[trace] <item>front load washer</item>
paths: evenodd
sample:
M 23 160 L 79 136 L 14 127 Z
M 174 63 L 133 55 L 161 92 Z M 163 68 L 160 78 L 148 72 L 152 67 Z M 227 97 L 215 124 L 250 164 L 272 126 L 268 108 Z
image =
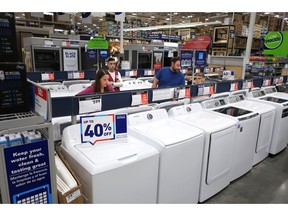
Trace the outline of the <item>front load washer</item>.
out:
M 156 109 L 154 110 L 128 115 L 128 130 L 130 134 L 138 138 L 159 150 L 160 154 L 158 188 L 158 203 L 197 203 L 199 196 L 200 178 L 202 162 L 204 141 L 204 135 L 203 131 L 197 128 L 167 117 L 169 116 L 165 109 Z
M 259 114 L 245 109 L 241 109 L 229 104 L 227 98 L 222 98 L 218 99 L 212 99 L 202 102 L 201 105 L 206 109 L 212 110 L 220 115 L 229 116 L 230 118 L 238 120 L 235 144 L 234 145 L 232 157 L 232 166 L 230 180 L 232 181 L 238 178 L 246 173 L 252 169 L 253 164 L 254 152 L 256 145 L 257 141 L 257 137 L 260 119 Z
M 288 97 L 287 99 L 282 97 L 282 98 L 270 95 L 265 95 L 265 93 L 261 90 L 256 89 L 248 93 L 248 99 L 251 100 L 271 105 L 275 107 L 276 111 L 274 125 L 272 140 L 270 147 L 269 153 L 273 154 L 273 155 L 278 153 L 286 148 L 288 140 L 288 135 L 287 131 L 288 125 Z
M 159 152 L 154 148 L 146 144 L 142 141 L 128 134 L 127 140 L 117 141 L 103 141 L 93 145 L 86 143 L 81 143 L 80 124 L 68 126 L 64 129 L 61 148 L 64 155 L 73 170 L 80 181 L 82 188 L 85 203 L 95 203 L 102 204 L 107 203 L 112 204 L 121 203 L 125 204 L 136 203 L 140 204 L 145 203 L 156 203 L 157 195 L 158 170 L 159 164 Z
M 241 90 L 237 92 L 232 93 L 235 94 L 228 97 L 229 104 L 239 108 L 245 109 L 259 113 L 260 117 L 259 127 L 256 147 L 254 150 L 253 166 L 265 159 L 268 156 L 273 134 L 273 130 L 276 110 L 275 107 L 274 107 L 270 105 L 257 102 L 256 101 L 246 100 L 244 94 L 241 94 L 242 90 Z
M 201 178 L 199 198 L 199 202 L 202 202 L 216 194 L 230 184 L 230 175 L 232 155 L 236 132 L 236 127 L 238 120 L 233 119 L 215 114 L 211 111 L 203 110 L 199 102 L 192 104 L 174 107 L 168 111 L 169 116 L 175 119 L 202 129 L 205 133 L 205 138 L 204 149 Z

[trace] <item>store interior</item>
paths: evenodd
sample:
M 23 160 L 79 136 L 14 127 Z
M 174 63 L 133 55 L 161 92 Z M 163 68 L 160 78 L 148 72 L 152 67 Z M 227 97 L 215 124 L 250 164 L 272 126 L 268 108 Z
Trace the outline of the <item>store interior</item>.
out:
M 287 203 L 287 185 L 288 171 L 286 167 L 288 158 L 286 147 L 288 143 L 288 12 L 0 12 L 0 162 L 0 203 L 7 204 L 187 204 L 246 204 Z M 102 70 L 110 71 L 109 58 L 113 58 L 120 85 L 110 85 L 118 90 L 111 92 L 97 92 L 81 95 L 82 91 L 96 84 L 96 74 Z M 167 86 L 162 88 L 152 86 L 164 67 L 172 69 L 174 58 L 178 58 L 181 70 L 175 71 L 182 75 L 186 85 Z

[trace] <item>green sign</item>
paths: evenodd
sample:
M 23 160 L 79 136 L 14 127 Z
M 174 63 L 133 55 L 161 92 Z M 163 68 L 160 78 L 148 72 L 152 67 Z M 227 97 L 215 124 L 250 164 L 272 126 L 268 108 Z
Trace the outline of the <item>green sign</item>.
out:
M 268 33 L 265 37 L 264 42 L 265 46 L 269 49 L 275 49 L 279 47 L 283 41 L 283 37 L 281 33 L 282 32 L 272 32 Z
M 288 44 L 288 32 L 286 31 L 282 31 L 284 32 L 270 32 L 266 35 L 264 39 L 264 43 L 265 47 L 263 53 L 265 55 L 272 55 L 275 57 L 282 57 L 286 58 L 288 55 L 288 48 L 287 50 Z

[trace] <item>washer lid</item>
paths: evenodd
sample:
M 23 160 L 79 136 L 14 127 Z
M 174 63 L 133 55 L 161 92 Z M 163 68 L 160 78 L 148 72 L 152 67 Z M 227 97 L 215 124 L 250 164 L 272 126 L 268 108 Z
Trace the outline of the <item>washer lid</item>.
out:
M 270 101 L 276 103 L 280 103 L 280 104 L 288 102 L 288 100 L 286 99 L 274 97 L 267 96 L 269 97 L 264 97 L 259 99 L 262 100 Z
M 106 141 L 100 142 L 94 145 L 88 144 L 89 143 L 75 145 L 75 148 L 80 151 L 83 155 L 95 165 L 99 165 L 114 161 L 120 160 L 140 153 L 148 150 L 152 148 L 148 145 L 137 139 L 128 135 L 128 138 L 126 142 L 122 141 Z
M 231 118 L 216 114 L 211 111 L 200 111 L 194 112 L 192 111 L 191 113 L 178 116 L 175 116 L 176 119 L 186 122 L 200 128 L 209 133 L 212 133 L 221 130 L 223 130 L 236 125 L 238 121 Z
M 145 136 L 149 136 L 149 137 L 154 139 L 166 146 L 186 141 L 202 134 L 203 134 L 203 131 L 195 127 L 178 121 L 173 119 L 167 118 L 168 119 L 164 119 L 152 122 L 148 122 L 136 124 L 134 124 L 131 128 L 141 133 Z
M 231 106 L 227 106 L 229 107 L 225 107 L 218 109 L 213 110 L 213 111 L 221 113 L 235 117 L 237 117 L 248 114 L 252 113 L 252 111 L 247 110 Z
M 255 112 L 261 113 L 265 113 L 276 109 L 272 106 L 268 104 L 260 103 L 260 102 L 244 100 L 244 101 L 237 102 L 234 104 L 233 105 L 238 107 L 254 111 Z

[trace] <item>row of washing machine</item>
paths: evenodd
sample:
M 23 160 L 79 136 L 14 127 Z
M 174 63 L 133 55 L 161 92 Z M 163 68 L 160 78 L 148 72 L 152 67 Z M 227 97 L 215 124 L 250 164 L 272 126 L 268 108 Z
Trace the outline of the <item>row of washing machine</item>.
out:
M 67 127 L 64 131 L 61 145 L 63 153 L 81 182 L 84 200 L 88 203 L 192 203 L 203 202 L 228 186 L 231 182 L 251 170 L 253 166 L 267 157 L 269 153 L 275 154 L 286 148 L 288 137 L 284 132 L 288 125 L 287 110 L 288 98 L 278 98 L 283 110 L 277 108 L 277 102 L 268 102 L 251 97 L 256 96 L 256 90 L 247 94 L 252 99 L 246 100 L 242 92 L 236 92 L 229 96 L 212 99 L 198 103 L 175 106 L 168 104 L 166 109 L 153 109 L 149 106 L 144 106 L 137 111 L 137 108 L 116 110 L 112 112 L 128 113 L 128 138 L 124 141 L 105 141 L 94 145 L 81 143 L 80 130 L 80 124 Z M 282 111 L 281 116 L 277 114 Z

